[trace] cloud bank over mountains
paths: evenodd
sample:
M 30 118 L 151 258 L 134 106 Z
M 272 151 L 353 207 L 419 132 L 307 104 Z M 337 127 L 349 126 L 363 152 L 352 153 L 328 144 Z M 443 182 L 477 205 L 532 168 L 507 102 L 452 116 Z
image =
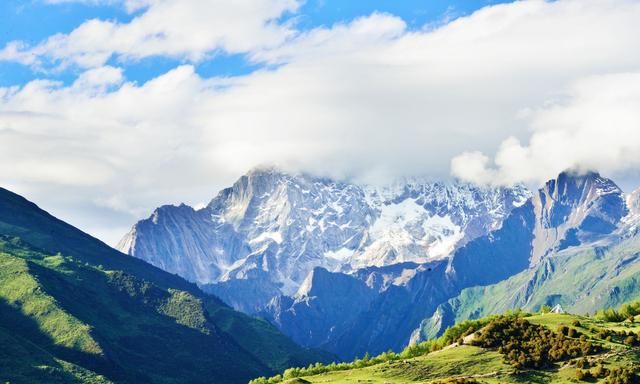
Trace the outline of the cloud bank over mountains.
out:
M 513 136 L 502 141 L 491 166 L 491 159 L 481 152 L 466 152 L 452 159 L 452 171 L 454 175 L 473 182 L 507 184 L 518 182 L 537 182 L 549 178 L 551 174 L 570 169 L 581 171 L 598 170 L 608 174 L 638 169 L 640 164 L 640 71 L 596 76 L 578 80 L 566 93 L 564 99 L 529 112 L 531 134 L 524 144 Z
M 567 168 L 598 169 L 606 173 L 622 172 L 640 165 L 640 30 L 640 2 L 628 0 L 595 0 L 525 1 L 486 7 L 467 16 L 419 29 L 410 29 L 401 17 L 377 12 L 348 22 L 305 30 L 297 30 L 295 15 L 301 3 L 290 0 L 219 2 L 148 0 L 109 2 L 131 12 L 131 21 L 88 20 L 69 33 L 55 35 L 34 44 L 16 40 L 0 48 L 0 60 L 23 63 L 43 72 L 41 77 L 22 86 L 0 88 L 0 170 L 2 183 L 41 200 L 81 209 L 72 200 L 129 220 L 162 203 L 186 200 L 192 203 L 205 199 L 256 164 L 279 164 L 291 169 L 366 182 L 385 182 L 397 177 L 420 175 L 452 176 L 483 183 L 541 182 Z M 260 68 L 245 75 L 205 78 L 194 70 L 196 62 L 217 54 L 243 54 Z M 143 84 L 127 79 L 122 66 L 149 57 L 177 57 L 183 63 Z M 47 80 L 47 73 L 73 68 L 80 73 L 71 85 Z

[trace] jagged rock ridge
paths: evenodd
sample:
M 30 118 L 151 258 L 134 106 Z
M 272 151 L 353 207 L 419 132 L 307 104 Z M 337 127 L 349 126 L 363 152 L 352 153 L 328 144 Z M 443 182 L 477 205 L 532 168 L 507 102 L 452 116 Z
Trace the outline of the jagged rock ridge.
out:
M 392 265 L 401 262 L 421 263 L 449 256 L 453 251 L 473 239 L 499 227 L 511 210 L 525 202 L 530 194 L 524 187 L 504 188 L 488 188 L 459 183 L 412 181 L 383 188 L 375 188 L 304 175 L 291 175 L 275 169 L 256 169 L 243 176 L 230 188 L 223 190 L 204 209 L 196 210 L 185 205 L 160 207 L 148 218 L 137 223 L 118 245 L 118 249 L 197 283 L 220 296 L 234 307 L 249 312 L 260 310 L 273 297 L 282 294 L 292 296 L 315 266 L 334 272 L 352 272 L 363 267 Z

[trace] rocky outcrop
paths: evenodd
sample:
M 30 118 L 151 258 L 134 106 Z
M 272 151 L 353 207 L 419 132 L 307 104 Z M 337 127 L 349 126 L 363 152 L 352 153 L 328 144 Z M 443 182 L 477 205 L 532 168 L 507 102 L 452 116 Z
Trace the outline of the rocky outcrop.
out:
M 331 342 L 336 336 L 336 332 L 340 332 L 346 329 L 354 322 L 358 315 L 367 309 L 376 296 L 376 292 L 364 282 L 346 274 L 329 272 L 323 268 L 317 267 L 307 277 L 293 298 L 282 296 L 275 298 L 270 302 L 265 314 L 269 319 L 281 329 L 288 329 L 288 335 L 302 345 L 324 345 Z

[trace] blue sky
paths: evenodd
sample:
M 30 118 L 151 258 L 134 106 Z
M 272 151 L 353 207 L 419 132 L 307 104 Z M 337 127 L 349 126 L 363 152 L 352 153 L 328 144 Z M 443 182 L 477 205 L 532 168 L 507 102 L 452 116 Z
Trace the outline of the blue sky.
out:
M 420 29 L 471 13 L 484 6 L 508 1 L 478 0 L 452 1 L 436 0 L 422 1 L 400 0 L 358 0 L 354 1 L 334 0 L 312 0 L 303 2 L 297 12 L 282 14 L 281 21 L 293 20 L 297 30 L 304 31 L 323 26 L 328 27 L 337 23 L 347 23 L 356 18 L 368 15 L 374 12 L 389 13 L 400 17 L 406 22 L 409 29 Z M 50 3 L 44 0 L 5 0 L 0 3 L 0 13 L 3 21 L 0 25 L 0 48 L 12 41 L 22 41 L 30 45 L 35 45 L 52 35 L 70 32 L 86 21 L 92 19 L 112 20 L 121 23 L 126 23 L 142 13 L 144 9 L 128 13 L 121 4 L 101 4 L 97 2 L 88 2 L 74 1 L 59 3 Z M 197 73 L 204 77 L 244 75 L 264 66 L 259 63 L 250 62 L 245 54 L 230 54 L 218 51 L 212 58 L 195 63 Z M 62 71 L 51 71 L 35 70 L 19 63 L 0 61 L 0 86 L 22 85 L 35 78 L 44 78 L 58 80 L 68 84 L 74 81 L 79 72 L 78 68 L 72 68 Z M 109 63 L 123 68 L 125 77 L 129 80 L 143 83 L 184 63 L 182 59 L 155 56 L 127 62 L 119 62 L 112 59 Z
M 59 33 L 68 33 L 85 21 L 93 18 L 112 19 L 122 21 L 128 21 L 133 15 L 128 15 L 122 7 L 90 5 L 84 5 L 79 3 L 49 4 L 42 0 L 5 0 L 0 3 L 0 14 L 2 18 L 0 25 L 0 46 L 4 46 L 11 41 L 19 40 L 31 44 L 36 44 L 50 36 Z M 67 82 L 75 78 L 75 73 L 50 73 L 46 75 L 32 70 L 26 66 L 10 62 L 0 61 L 0 86 L 20 85 L 32 79 L 45 77 L 58 79 Z

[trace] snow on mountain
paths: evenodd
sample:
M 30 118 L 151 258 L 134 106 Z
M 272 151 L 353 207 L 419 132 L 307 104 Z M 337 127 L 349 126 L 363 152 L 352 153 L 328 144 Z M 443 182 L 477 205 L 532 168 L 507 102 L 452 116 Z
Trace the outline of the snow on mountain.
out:
M 293 296 L 309 273 L 316 267 L 349 273 L 363 267 L 392 265 L 401 262 L 424 262 L 449 256 L 456 248 L 499 227 L 511 210 L 523 204 L 530 196 L 529 191 L 520 186 L 512 188 L 491 188 L 459 183 L 430 182 L 414 180 L 382 188 L 363 186 L 302 174 L 292 175 L 273 168 L 253 170 L 243 176 L 231 187 L 223 190 L 204 208 L 197 210 L 184 205 L 159 207 L 149 218 L 137 223 L 118 245 L 120 250 L 207 287 L 237 308 L 250 312 L 256 311 L 272 297 L 279 294 Z
M 555 179 L 549 181 L 534 195 L 532 200 L 537 219 L 535 232 L 534 247 L 531 259 L 533 264 L 538 263 L 546 255 L 569 247 L 592 242 L 614 232 L 620 225 L 629 212 L 623 191 L 611 180 L 604 178 L 594 171 L 579 175 L 563 172 Z
M 353 255 L 350 266 L 354 269 L 372 266 L 381 266 L 394 264 L 400 262 L 412 262 L 423 263 L 429 260 L 447 257 L 458 247 L 462 246 L 471 240 L 498 228 L 513 208 L 521 205 L 530 197 L 530 193 L 524 187 L 504 188 L 477 187 L 472 184 L 414 181 L 405 184 L 370 191 L 370 200 L 377 209 L 378 215 L 376 220 L 368 231 L 367 243 Z
M 640 216 L 640 188 L 639 188 L 627 195 L 627 205 L 629 208 L 631 216 Z
M 627 216 L 623 219 L 625 225 L 621 232 L 623 237 L 635 236 L 640 234 L 640 188 L 626 195 L 626 202 L 629 212 Z

